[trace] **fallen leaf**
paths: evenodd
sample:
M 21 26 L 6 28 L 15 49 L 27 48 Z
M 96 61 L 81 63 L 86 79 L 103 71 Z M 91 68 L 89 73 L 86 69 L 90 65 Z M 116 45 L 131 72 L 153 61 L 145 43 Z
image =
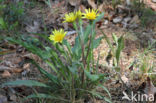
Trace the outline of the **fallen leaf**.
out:
M 29 69 L 30 67 L 30 63 L 26 63 L 28 64 L 24 64 L 23 69 Z
M 69 4 L 73 6 L 75 6 L 79 5 L 81 0 L 69 0 Z
M 147 77 L 147 79 L 144 91 L 148 96 L 153 95 L 154 96 L 156 92 L 156 88 L 153 84 L 149 77 Z
M 53 8 L 58 8 L 66 3 L 64 2 L 66 1 L 63 1 L 59 2 L 57 4 L 53 4 L 52 7 Z
M 136 23 L 134 24 L 139 24 L 140 22 L 138 15 L 135 15 L 130 22 L 130 24 Z
M 34 20 L 33 25 L 27 25 L 26 30 L 28 32 L 33 33 L 31 32 L 36 33 L 40 30 L 40 25 L 36 20 L 35 22 Z
M 97 9 L 97 5 L 95 4 L 95 0 L 88 0 L 88 4 L 94 9 Z
M 16 68 L 11 70 L 13 71 L 11 72 L 16 73 L 21 73 L 23 70 L 20 68 Z
M 25 59 L 29 58 L 27 59 L 32 59 L 36 61 L 40 61 L 40 59 L 37 55 L 30 53 L 26 54 L 23 56 Z
M 80 5 L 79 7 L 79 11 L 80 10 L 83 12 L 85 12 L 86 7 L 84 5 Z
M 101 12 L 104 12 L 104 3 L 102 3 L 102 4 L 98 6 L 98 10 Z
M 6 78 L 11 76 L 10 72 L 6 70 L 5 70 L 2 75 L 3 78 Z
M 155 11 L 156 11 L 156 4 L 150 0 L 144 0 L 144 2 L 147 6 L 151 8 Z
M 122 79 L 124 83 L 128 83 L 129 81 L 129 79 L 124 75 L 120 78 Z

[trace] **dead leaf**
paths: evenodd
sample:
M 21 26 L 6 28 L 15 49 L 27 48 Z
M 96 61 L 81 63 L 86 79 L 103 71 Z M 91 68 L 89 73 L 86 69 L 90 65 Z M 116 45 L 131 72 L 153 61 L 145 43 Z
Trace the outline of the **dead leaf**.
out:
M 130 22 L 130 24 L 136 23 L 134 24 L 139 24 L 140 22 L 138 15 L 135 15 Z
M 97 5 L 95 4 L 95 0 L 88 0 L 88 4 L 94 9 L 97 9 Z
M 32 59 L 36 61 L 40 61 L 40 58 L 38 56 L 31 53 L 27 53 L 29 54 L 25 54 L 23 57 L 25 58 Z
M 20 68 L 16 68 L 11 70 L 13 71 L 11 72 L 16 73 L 21 73 L 23 70 Z
M 120 78 L 122 79 L 124 83 L 128 83 L 129 81 L 129 79 L 124 75 Z
M 11 76 L 10 72 L 6 70 L 5 70 L 2 75 L 3 78 L 6 78 Z
M 35 22 L 34 20 L 33 25 L 27 25 L 26 30 L 28 32 L 33 33 L 31 32 L 36 33 L 38 32 L 40 28 L 40 24 L 36 21 Z
M 153 84 L 149 77 L 147 77 L 147 80 L 146 85 L 144 91 L 148 96 L 153 95 L 153 97 L 156 92 L 156 88 Z
M 102 4 L 98 6 L 98 10 L 101 12 L 104 12 L 104 3 L 102 3 Z
M 75 6 L 79 5 L 81 0 L 69 0 L 70 5 Z
M 84 5 L 80 5 L 79 7 L 79 11 L 80 10 L 83 12 L 85 12 L 86 7 Z
M 54 4 L 53 3 L 52 8 L 58 8 L 64 5 L 65 3 L 65 1 L 61 1 L 61 2 L 56 3 L 58 4 Z
M 151 8 L 155 11 L 156 11 L 156 4 L 154 3 L 150 0 L 144 0 L 145 4 L 147 4 L 147 6 Z
M 30 68 L 30 64 L 28 63 L 26 64 L 24 64 L 23 69 L 29 69 Z

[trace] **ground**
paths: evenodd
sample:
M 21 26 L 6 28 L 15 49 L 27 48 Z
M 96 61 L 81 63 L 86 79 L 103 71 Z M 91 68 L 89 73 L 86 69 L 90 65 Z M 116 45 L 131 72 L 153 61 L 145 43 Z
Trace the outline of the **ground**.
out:
M 156 28 L 154 18 L 149 23 L 145 24 L 145 27 L 141 25 L 141 19 L 135 11 L 127 10 L 125 5 L 118 5 L 115 9 L 110 5 L 105 4 L 107 3 L 102 3 L 98 6 L 101 12 L 105 12 L 105 16 L 97 25 L 96 29 L 97 37 L 103 36 L 101 29 L 110 39 L 112 44 L 114 43 L 112 39 L 112 32 L 119 37 L 124 34 L 124 39 L 125 47 L 121 55 L 121 61 L 120 65 L 122 68 L 120 71 L 121 75 L 121 79 L 122 79 L 126 86 L 126 87 L 117 79 L 116 79 L 114 71 L 112 69 L 112 60 L 110 57 L 110 63 L 106 60 L 109 53 L 110 49 L 105 39 L 102 40 L 98 48 L 94 49 L 94 56 L 97 61 L 99 55 L 99 62 L 100 66 L 99 68 L 99 72 L 104 73 L 108 73 L 111 78 L 104 84 L 109 90 L 112 96 L 113 103 L 133 103 L 126 100 L 122 100 L 123 91 L 128 91 L 128 88 L 135 92 L 144 90 L 147 87 L 143 84 L 150 81 L 146 80 L 147 76 L 148 75 L 138 74 L 140 64 L 143 63 L 143 57 L 147 57 L 147 69 L 151 67 L 153 68 L 153 72 L 156 72 L 156 48 L 155 44 L 152 48 L 152 50 L 145 54 L 145 50 L 147 49 L 149 45 L 148 43 L 154 43 L 156 39 Z M 71 11 L 77 8 L 77 5 L 73 4 L 70 2 L 66 4 L 64 1 L 61 2 L 53 0 L 52 4 L 52 8 L 48 7 L 42 0 L 37 2 L 39 3 L 34 8 L 30 8 L 27 11 L 27 18 L 29 22 L 26 21 L 25 26 L 22 31 L 26 36 L 27 34 L 32 35 L 31 32 L 37 32 L 41 34 L 46 25 L 48 36 L 53 28 L 63 28 L 70 33 L 64 38 L 69 41 L 71 45 L 73 45 L 76 35 L 74 30 L 72 26 L 66 23 L 62 24 L 64 13 Z M 25 79 L 38 79 L 40 76 L 40 74 L 36 67 L 31 64 L 26 62 L 26 59 L 29 58 L 33 59 L 39 63 L 43 67 L 47 70 L 49 70 L 47 64 L 43 63 L 41 59 L 35 55 L 29 52 L 25 49 L 19 45 L 11 44 L 5 40 L 0 43 L 0 85 L 5 82 L 20 79 L 24 80 Z M 32 92 L 30 88 L 24 87 L 5 87 L 0 89 L 0 103 L 13 103 L 21 101 L 21 97 L 25 97 Z M 80 4 L 79 7 L 82 11 L 88 6 L 93 8 L 96 6 L 91 2 L 88 4 Z M 151 78 L 150 83 L 155 87 L 148 87 L 152 90 L 156 90 L 156 78 Z M 91 101 L 87 103 L 106 103 L 98 98 L 94 100 L 89 100 Z M 25 101 L 25 103 L 33 103 L 33 101 Z M 132 68 L 131 64 L 134 62 L 136 62 Z M 152 4 L 152 8 L 156 4 Z M 42 78 L 38 80 L 43 81 Z

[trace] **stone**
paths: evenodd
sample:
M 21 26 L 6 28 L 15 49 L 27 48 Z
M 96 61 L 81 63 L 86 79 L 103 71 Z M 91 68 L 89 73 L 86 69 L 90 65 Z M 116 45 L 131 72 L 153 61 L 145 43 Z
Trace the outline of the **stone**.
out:
M 140 16 L 136 15 L 131 19 L 130 24 L 139 24 L 140 22 L 139 17 Z
M 16 101 L 17 98 L 16 95 L 15 96 L 14 94 L 10 96 L 10 100 L 15 101 Z
M 75 29 L 74 31 L 68 31 L 66 35 L 67 36 L 71 35 L 76 34 L 76 33 Z
M 122 17 L 117 17 L 113 19 L 113 23 L 120 23 L 122 21 Z
M 104 23 L 106 25 L 110 22 L 107 20 L 105 20 Z
M 131 17 L 126 17 L 126 19 L 125 17 L 123 21 L 127 23 L 128 22 L 131 20 Z

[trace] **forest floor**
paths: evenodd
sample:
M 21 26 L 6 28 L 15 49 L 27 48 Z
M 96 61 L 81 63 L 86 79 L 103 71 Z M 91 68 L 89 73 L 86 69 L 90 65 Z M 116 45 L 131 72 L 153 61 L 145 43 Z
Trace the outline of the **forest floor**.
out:
M 139 91 L 143 91 L 146 93 L 153 91 L 155 91 L 154 94 L 156 94 L 156 74 L 152 74 L 150 81 L 146 79 L 148 76 L 144 74 L 152 67 L 152 73 L 156 72 L 156 44 L 149 49 L 148 48 L 150 43 L 154 43 L 156 39 L 156 19 L 156 15 L 150 15 L 144 27 L 142 24 L 142 20 L 136 10 L 131 8 L 127 9 L 127 5 L 126 7 L 125 4 L 116 6 L 114 9 L 111 4 L 102 3 L 96 5 L 99 11 L 106 13 L 104 17 L 97 25 L 96 33 L 97 33 L 96 37 L 103 36 L 101 30 L 109 37 L 113 45 L 112 34 L 113 33 L 119 37 L 124 34 L 125 43 L 125 47 L 121 55 L 121 61 L 120 66 L 122 67 L 120 71 L 122 80 L 123 80 L 127 87 L 126 87 L 114 77 L 114 72 L 110 68 L 113 66 L 111 58 L 107 61 L 110 49 L 105 39 L 102 40 L 98 48 L 94 49 L 94 54 L 96 61 L 99 56 L 99 65 L 100 63 L 99 72 L 106 73 L 110 74 L 110 79 L 104 84 L 109 90 L 112 96 L 112 103 L 133 103 L 132 101 L 122 100 L 123 95 L 123 91 L 128 91 L 128 88 L 136 93 Z M 69 3 L 66 7 L 64 2 L 54 1 L 51 8 L 49 7 L 41 1 L 33 8 L 28 8 L 27 13 L 25 26 L 22 30 L 24 37 L 29 34 L 32 35 L 31 32 L 41 33 L 46 25 L 48 36 L 53 28 L 63 28 L 70 33 L 65 38 L 73 45 L 74 41 L 77 34 L 75 34 L 73 29 L 70 24 L 62 23 L 63 19 L 64 13 L 75 10 L 77 8 L 75 4 Z M 0 85 L 5 82 L 20 79 L 24 80 L 27 79 L 37 79 L 41 76 L 39 72 L 36 67 L 29 63 L 24 62 L 28 58 L 34 59 L 36 61 L 43 67 L 48 69 L 47 64 L 44 64 L 40 58 L 33 54 L 29 52 L 25 49 L 19 45 L 11 44 L 4 40 L 4 42 L 0 43 L 0 48 L 5 55 L 0 55 Z M 31 88 L 21 87 L 5 87 L 0 89 L 0 103 L 20 103 L 21 97 L 25 97 L 31 93 Z M 94 4 L 90 3 L 91 4 L 81 4 L 78 6 L 83 12 L 85 8 L 90 7 L 94 8 Z M 147 64 L 147 70 L 142 71 L 145 73 L 140 73 L 141 70 L 139 69 L 140 65 L 144 64 L 145 60 Z M 103 101 L 98 99 L 87 103 L 106 103 Z M 147 91 L 144 90 L 148 88 L 150 89 Z M 26 100 L 25 103 L 29 103 Z M 147 103 L 146 101 L 141 103 Z M 154 2 L 153 5 L 156 5 Z

